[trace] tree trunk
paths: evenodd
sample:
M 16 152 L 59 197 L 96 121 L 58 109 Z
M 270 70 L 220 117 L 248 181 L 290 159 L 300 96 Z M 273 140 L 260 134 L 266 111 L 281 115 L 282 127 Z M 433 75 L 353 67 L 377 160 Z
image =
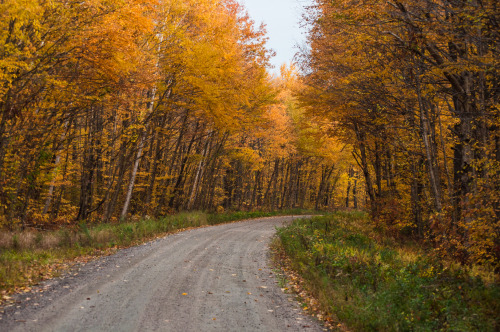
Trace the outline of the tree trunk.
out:
M 350 179 L 348 179 L 348 183 L 346 193 L 345 207 L 348 208 L 349 206 L 349 199 L 351 184 Z
M 145 128 L 143 132 L 140 136 L 139 141 L 137 153 L 131 175 L 130 181 L 127 190 L 126 198 L 121 213 L 120 220 L 125 220 L 127 215 L 135 183 L 137 172 L 141 159 L 144 146 L 147 136 L 149 132 L 150 117 L 154 110 L 154 104 L 157 90 L 155 85 L 152 89 L 149 94 L 150 100 L 147 106 L 147 110 L 145 116 L 144 115 Z
M 435 211 L 440 212 L 442 208 L 441 203 L 441 187 L 437 175 L 436 168 L 437 162 L 434 154 L 431 150 L 431 145 L 429 136 L 430 134 L 430 125 L 428 117 L 427 101 L 422 97 L 422 92 L 420 84 L 420 79 L 419 77 L 420 73 L 417 73 L 415 80 L 416 82 L 416 90 L 418 99 L 419 107 L 420 126 L 420 130 L 425 149 L 425 151 L 427 162 L 427 167 L 429 178 L 429 180 L 434 198 Z
M 194 132 L 181 163 L 178 177 L 173 190 L 168 206 L 178 209 L 179 205 L 180 205 L 179 200 L 180 197 L 183 192 L 183 188 L 182 188 L 184 177 L 184 171 L 188 161 L 189 155 L 191 151 L 193 145 L 196 139 L 196 134 L 198 127 L 198 122 L 196 126 L 195 132 Z M 176 202 L 177 199 L 177 204 Z
M 353 205 L 354 209 L 357 209 L 358 207 L 357 188 L 357 177 L 356 174 L 353 180 L 354 182 L 352 190 L 353 200 Z
M 354 123 L 354 127 L 357 137 L 358 145 L 360 152 L 360 159 L 359 163 L 364 175 L 368 195 L 370 199 L 370 204 L 372 213 L 376 212 L 375 211 L 375 196 L 367 159 L 366 155 L 365 140 L 365 134 L 359 130 L 359 127 L 357 123 Z
M 203 150 L 202 156 L 197 169 L 194 180 L 190 195 L 189 196 L 189 201 L 187 206 L 188 210 L 191 210 L 196 200 L 199 189 L 199 185 L 205 166 L 206 159 L 209 152 L 209 145 L 211 137 L 211 134 L 209 134 L 208 138 Z
M 120 220 L 125 220 L 127 215 L 132 195 L 133 191 L 138 168 L 140 163 L 144 145 L 146 138 L 147 128 L 145 133 L 141 136 L 138 147 L 137 153 L 131 175 L 129 183 L 127 190 L 126 197 L 122 210 L 120 217 Z

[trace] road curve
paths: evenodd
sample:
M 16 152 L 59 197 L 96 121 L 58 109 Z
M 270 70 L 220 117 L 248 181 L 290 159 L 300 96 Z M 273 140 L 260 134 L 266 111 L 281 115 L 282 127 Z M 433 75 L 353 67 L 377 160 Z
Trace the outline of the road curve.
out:
M 297 303 L 281 291 L 269 265 L 268 244 L 276 228 L 296 217 L 271 217 L 185 231 L 136 247 L 120 250 L 117 254 L 96 260 L 61 278 L 57 278 L 44 283 L 29 293 L 18 296 L 16 305 L 5 308 L 0 320 L 0 331 L 322 331 L 322 327 L 310 317 L 304 314 Z

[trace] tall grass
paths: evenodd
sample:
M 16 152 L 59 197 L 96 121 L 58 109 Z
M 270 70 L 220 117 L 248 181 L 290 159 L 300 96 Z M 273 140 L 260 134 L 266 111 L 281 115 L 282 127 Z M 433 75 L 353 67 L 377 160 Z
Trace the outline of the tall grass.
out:
M 355 331 L 498 331 L 500 327 L 500 287 L 495 281 L 494 275 L 476 275 L 466 268 L 442 262 L 412 245 L 397 247 L 390 240 L 379 238 L 375 242 L 372 230 L 366 227 L 366 216 L 346 213 L 340 213 L 330 216 L 319 217 L 306 221 L 297 221 L 287 228 L 280 229 L 278 233 L 282 247 L 292 262 L 293 269 L 299 272 L 307 281 L 307 287 L 321 303 L 322 309 L 335 316 Z
M 37 231 L 9 232 L 0 230 L 0 293 L 5 294 L 15 291 L 36 283 L 43 279 L 56 275 L 64 263 L 79 256 L 94 256 L 109 253 L 111 248 L 125 247 L 144 242 L 159 236 L 182 229 L 225 223 L 244 219 L 277 215 L 296 214 L 303 214 L 311 211 L 293 210 L 275 212 L 232 212 L 217 214 L 209 214 L 201 212 L 185 212 L 156 219 L 148 218 L 136 221 L 91 225 L 83 223 L 73 227 L 65 227 L 58 230 L 45 232 Z

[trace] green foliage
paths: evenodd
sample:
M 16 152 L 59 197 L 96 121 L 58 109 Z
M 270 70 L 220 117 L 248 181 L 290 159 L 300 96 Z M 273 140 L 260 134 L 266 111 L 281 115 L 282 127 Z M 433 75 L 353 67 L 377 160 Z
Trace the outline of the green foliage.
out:
M 500 286 L 495 283 L 489 283 L 460 267 L 451 267 L 419 250 L 417 252 L 408 246 L 396 249 L 394 245 L 382 244 L 373 239 L 366 225 L 366 218 L 346 213 L 338 213 L 333 215 L 294 222 L 291 226 L 279 230 L 279 238 L 295 269 L 305 278 L 311 291 L 320 299 L 324 299 L 322 305 L 327 312 L 334 314 L 354 330 L 382 331 L 496 331 L 500 326 L 498 315 L 500 311 Z

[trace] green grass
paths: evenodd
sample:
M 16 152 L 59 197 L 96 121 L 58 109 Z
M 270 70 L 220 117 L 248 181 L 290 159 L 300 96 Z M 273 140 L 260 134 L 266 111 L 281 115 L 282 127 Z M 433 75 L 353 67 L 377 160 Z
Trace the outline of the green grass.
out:
M 168 233 L 187 228 L 225 223 L 245 219 L 278 215 L 302 214 L 311 213 L 311 211 L 293 210 L 271 212 L 231 212 L 216 214 L 209 214 L 201 212 L 185 212 L 156 219 L 145 219 L 120 223 L 111 223 L 92 225 L 82 223 L 73 227 L 65 227 L 55 231 L 42 232 L 38 231 L 10 232 L 0 230 L 0 294 L 7 294 L 21 290 L 28 286 L 35 284 L 41 280 L 56 275 L 67 262 L 81 256 L 98 256 L 112 252 L 112 248 L 125 247 L 145 242 L 154 238 Z
M 500 327 L 500 288 L 491 274 L 487 277 L 476 275 L 465 268 L 443 263 L 413 244 L 406 246 L 399 246 L 391 241 L 373 233 L 367 226 L 367 217 L 361 214 L 345 213 L 338 213 L 332 215 L 294 222 L 291 226 L 279 230 L 278 234 L 283 249 L 292 262 L 293 267 L 307 282 L 307 288 L 320 302 L 323 310 L 336 317 L 354 331 L 497 331 Z

